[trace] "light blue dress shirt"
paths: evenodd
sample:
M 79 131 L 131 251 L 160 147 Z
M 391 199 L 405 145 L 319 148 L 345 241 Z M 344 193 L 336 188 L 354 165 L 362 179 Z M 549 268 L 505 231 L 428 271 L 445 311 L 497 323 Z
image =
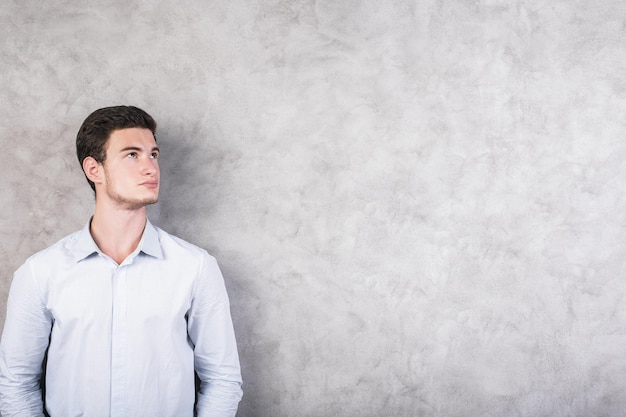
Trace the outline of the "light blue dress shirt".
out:
M 99 250 L 89 231 L 89 225 L 30 258 L 15 273 L 9 295 L 6 320 L 0 347 L 0 411 L 4 417 L 24 416 L 35 417 L 43 416 L 43 405 L 39 381 L 42 374 L 42 362 L 47 349 L 45 408 L 51 417 L 85 416 L 90 417 L 194 417 L 194 369 L 201 381 L 196 410 L 199 417 L 233 417 L 242 395 L 240 367 L 228 298 L 221 273 L 215 259 L 205 251 L 155 227 L 148 221 L 138 248 L 119 265 Z

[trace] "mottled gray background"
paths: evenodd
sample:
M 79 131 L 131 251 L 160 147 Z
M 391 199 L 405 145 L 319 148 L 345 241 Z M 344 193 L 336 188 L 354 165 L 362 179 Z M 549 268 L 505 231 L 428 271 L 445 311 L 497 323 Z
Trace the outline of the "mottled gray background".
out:
M 209 250 L 220 260 L 230 294 L 243 369 L 245 395 L 240 407 L 239 417 L 398 416 L 623 416 L 626 405 L 626 239 L 626 43 L 626 3 L 620 0 L 471 0 L 125 1 L 0 1 L 0 187 L 0 298 L 4 309 L 12 272 L 31 254 L 84 225 L 93 209 L 93 198 L 74 155 L 74 138 L 81 121 L 95 108 L 130 103 L 145 108 L 158 119 L 163 183 L 161 202 L 150 210 L 153 223 Z

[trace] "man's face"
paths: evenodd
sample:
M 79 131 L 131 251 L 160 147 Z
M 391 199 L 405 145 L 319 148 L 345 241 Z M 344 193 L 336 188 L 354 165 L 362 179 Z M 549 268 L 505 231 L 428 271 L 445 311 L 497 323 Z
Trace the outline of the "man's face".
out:
M 150 204 L 156 203 L 158 199 L 160 174 L 158 162 L 159 150 L 153 135 L 149 129 L 139 128 L 129 128 L 113 131 L 106 144 L 106 158 L 103 165 L 104 173 L 102 186 L 97 193 L 98 198 L 105 198 L 119 208 L 130 210 L 135 210 Z M 99 194 L 104 191 L 104 196 Z

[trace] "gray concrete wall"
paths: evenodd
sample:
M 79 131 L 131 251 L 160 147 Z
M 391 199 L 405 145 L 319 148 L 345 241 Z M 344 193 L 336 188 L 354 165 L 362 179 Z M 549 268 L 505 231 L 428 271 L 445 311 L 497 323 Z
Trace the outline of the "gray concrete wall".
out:
M 211 251 L 220 261 L 231 297 L 245 383 L 239 417 L 358 416 L 622 416 L 626 407 L 625 229 L 626 225 L 626 3 L 621 1 L 540 0 L 290 1 L 66 1 L 2 0 L 0 11 L 0 208 L 0 306 L 3 313 L 12 273 L 29 255 L 84 225 L 93 209 L 93 198 L 74 155 L 74 137 L 81 122 L 94 108 L 129 103 L 145 108 L 158 119 L 163 183 L 161 202 L 150 211 L 155 224 Z

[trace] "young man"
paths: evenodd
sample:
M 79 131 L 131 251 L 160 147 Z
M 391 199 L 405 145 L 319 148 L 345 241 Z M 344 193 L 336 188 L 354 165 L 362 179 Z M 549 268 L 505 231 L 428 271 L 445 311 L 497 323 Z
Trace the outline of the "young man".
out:
M 137 107 L 119 106 L 99 109 L 87 117 L 77 135 L 77 153 L 85 175 L 96 195 L 95 214 L 84 228 L 31 257 L 15 273 L 8 299 L 6 321 L 0 345 L 0 411 L 4 417 L 29 416 L 71 417 L 75 416 L 150 417 L 234 416 L 242 395 L 240 368 L 227 293 L 216 260 L 204 251 L 153 226 L 146 217 L 146 205 L 157 202 L 160 182 L 159 151 L 154 135 L 156 124 L 150 115 Z M 45 399 L 41 389 L 45 370 Z M 201 383 L 196 394 L 195 374 Z

